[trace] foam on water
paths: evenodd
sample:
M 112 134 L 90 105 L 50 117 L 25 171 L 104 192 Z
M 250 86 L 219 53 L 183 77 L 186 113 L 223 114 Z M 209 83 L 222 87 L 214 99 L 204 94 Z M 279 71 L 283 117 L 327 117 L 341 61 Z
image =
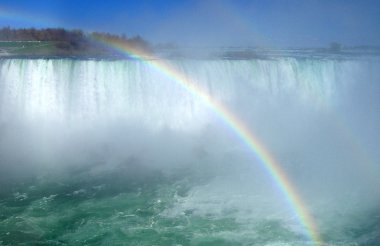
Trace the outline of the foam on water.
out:
M 139 61 L 125 60 L 109 61 L 105 60 L 37 59 L 5 59 L 0 61 L 0 161 L 2 190 L 0 194 L 0 240 L 3 244 L 22 243 L 27 241 L 75 244 L 143 242 L 147 245 L 157 242 L 161 245 L 175 244 L 302 245 L 312 245 L 292 212 L 266 172 L 207 108 L 176 84 Z M 256 132 L 279 161 L 297 188 L 316 220 L 327 245 L 343 245 L 348 243 L 375 244 L 380 237 L 378 175 L 380 155 L 377 148 L 380 137 L 379 91 L 380 60 L 374 57 L 357 59 L 325 59 L 281 58 L 262 60 L 176 60 L 169 61 L 175 68 L 190 77 L 210 94 L 227 105 Z

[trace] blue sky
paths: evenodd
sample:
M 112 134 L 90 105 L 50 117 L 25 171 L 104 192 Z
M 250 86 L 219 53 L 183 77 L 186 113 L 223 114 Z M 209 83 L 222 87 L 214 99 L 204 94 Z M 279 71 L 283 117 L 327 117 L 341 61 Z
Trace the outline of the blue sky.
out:
M 363 44 L 380 45 L 380 1 L 372 0 L 271 0 L 264 1 L 254 0 L 139 0 L 132 1 L 124 0 L 34 0 L 0 0 L 0 26 L 23 27 L 54 27 L 79 28 L 88 31 L 104 31 L 132 36 L 139 34 L 153 43 L 172 42 L 184 45 L 204 46 L 239 45 L 250 45 L 276 47 L 319 46 L 325 46 L 334 41 L 340 42 L 345 45 L 359 45 Z

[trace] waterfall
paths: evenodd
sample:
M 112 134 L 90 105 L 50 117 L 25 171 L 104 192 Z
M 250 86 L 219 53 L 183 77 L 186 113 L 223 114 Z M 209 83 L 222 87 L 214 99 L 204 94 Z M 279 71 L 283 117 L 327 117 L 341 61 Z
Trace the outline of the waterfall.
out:
M 5 121 L 13 117 L 41 121 L 48 120 L 64 123 L 116 120 L 134 120 L 153 127 L 164 127 L 181 128 L 198 127 L 206 124 L 210 116 L 208 111 L 199 101 L 170 78 L 164 76 L 140 61 L 120 60 L 121 61 L 54 59 L 50 60 L 40 59 L 5 59 L 0 61 L 0 120 Z M 280 98 L 288 97 L 312 107 L 329 107 L 335 104 L 344 90 L 374 75 L 378 60 L 329 60 L 283 58 L 272 60 L 208 60 L 200 61 L 186 60 L 170 61 L 173 67 L 190 78 L 214 98 L 226 104 L 238 107 L 243 103 L 263 106 L 263 100 L 267 103 L 275 102 Z
M 77 227 L 76 233 L 61 225 L 57 238 L 62 238 L 63 242 L 77 242 L 79 238 L 99 230 L 115 239 L 141 229 L 144 240 L 149 230 L 184 233 L 185 237 L 208 237 L 211 228 L 216 228 L 213 235 L 238 244 L 288 243 L 292 245 L 307 245 L 311 242 L 280 190 L 253 151 L 247 148 L 218 113 L 205 105 L 197 94 L 189 91 L 178 81 L 145 62 L 133 60 L 18 59 L 0 59 L 0 199 L 0 207 L 4 211 L 3 231 L 15 231 L 21 223 L 31 235 L 45 235 L 50 239 L 51 228 L 61 223 L 63 214 L 72 214 Z M 349 243 L 374 242 L 379 238 L 379 216 L 380 154 L 378 150 L 380 135 L 380 59 L 374 57 L 338 58 L 282 58 L 269 59 L 235 60 L 165 60 L 170 66 L 231 112 L 244 123 L 257 140 L 278 162 L 297 191 L 328 244 L 341 245 Z M 23 209 L 13 209 L 16 203 Z M 131 225 L 146 226 L 131 229 Z M 44 216 L 51 218 L 47 223 Z

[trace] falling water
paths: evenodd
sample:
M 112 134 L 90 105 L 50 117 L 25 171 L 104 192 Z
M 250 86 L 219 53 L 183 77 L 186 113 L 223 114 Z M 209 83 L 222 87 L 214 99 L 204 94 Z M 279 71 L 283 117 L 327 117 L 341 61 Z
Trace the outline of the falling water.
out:
M 255 158 L 207 107 L 171 79 L 152 69 L 145 62 L 130 60 L 19 59 L 2 59 L 0 63 L 0 173 L 0 244 L 47 242 L 53 244 L 95 244 L 124 243 L 148 245 L 205 245 L 311 245 L 312 243 L 272 180 Z M 249 127 L 279 162 L 288 175 L 317 223 L 321 236 L 328 245 L 346 245 L 350 243 L 373 245 L 380 241 L 380 155 L 378 149 L 380 142 L 380 60 L 376 57 L 334 58 L 289 58 L 241 60 L 175 60 L 167 61 L 177 70 L 187 75 L 209 94 L 235 112 Z

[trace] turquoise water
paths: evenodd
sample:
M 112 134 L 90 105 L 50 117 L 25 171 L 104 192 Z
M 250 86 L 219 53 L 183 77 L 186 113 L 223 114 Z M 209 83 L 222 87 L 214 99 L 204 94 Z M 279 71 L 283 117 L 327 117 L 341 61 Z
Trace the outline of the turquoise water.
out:
M 175 82 L 142 62 L 129 60 L 104 61 L 100 60 L 40 59 L 2 59 L 0 63 L 0 245 L 256 245 L 293 246 L 314 245 L 308 233 L 276 182 L 256 155 L 242 143 L 218 116 Z M 316 224 L 323 242 L 318 245 L 340 246 L 351 245 L 380 245 L 380 210 L 379 125 L 380 59 L 372 57 L 329 58 L 285 57 L 261 60 L 169 60 L 174 68 L 190 77 L 212 97 L 228 106 L 249 128 L 276 160 L 286 173 Z
M 81 174 L 76 174 L 65 177 L 44 177 L 10 188 L 12 192 L 1 196 L 1 217 L 0 236 L 3 244 L 28 243 L 40 243 L 56 245 L 65 244 L 99 244 L 106 245 L 110 244 L 147 245 L 226 245 L 235 244 L 305 241 L 304 237 L 290 230 L 279 221 L 273 220 L 258 221 L 249 225 L 240 225 L 234 217 L 233 211 L 227 213 L 223 216 L 216 216 L 212 214 L 198 215 L 191 210 L 184 210 L 180 215 L 170 216 L 164 212 L 175 206 L 176 200 L 187 196 L 190 189 L 194 185 L 206 182 L 206 178 L 194 177 L 190 172 L 172 176 L 164 175 L 157 171 L 144 171 L 144 173 L 130 173 L 117 170 L 98 177 L 90 177 L 86 170 Z
M 181 199 L 190 199 L 192 189 L 196 186 L 202 186 L 204 190 L 213 178 L 208 175 L 200 175 L 190 170 L 180 170 L 171 174 L 165 174 L 159 171 L 139 168 L 131 172 L 126 169 L 111 170 L 101 175 L 93 175 L 89 169 L 60 172 L 59 177 L 52 173 L 18 183 L 8 184 L 7 188 L 2 190 L 0 201 L 0 245 L 172 245 L 311 245 L 308 237 L 290 227 L 287 222 L 275 218 L 270 214 L 243 221 L 238 219 L 237 209 L 227 209 L 221 213 L 209 211 L 203 215 L 197 206 L 184 208 L 178 213 L 173 213 Z M 321 221 L 325 245 L 377 245 L 380 234 L 380 219 L 379 210 L 364 213 L 346 214 L 342 211 Z

